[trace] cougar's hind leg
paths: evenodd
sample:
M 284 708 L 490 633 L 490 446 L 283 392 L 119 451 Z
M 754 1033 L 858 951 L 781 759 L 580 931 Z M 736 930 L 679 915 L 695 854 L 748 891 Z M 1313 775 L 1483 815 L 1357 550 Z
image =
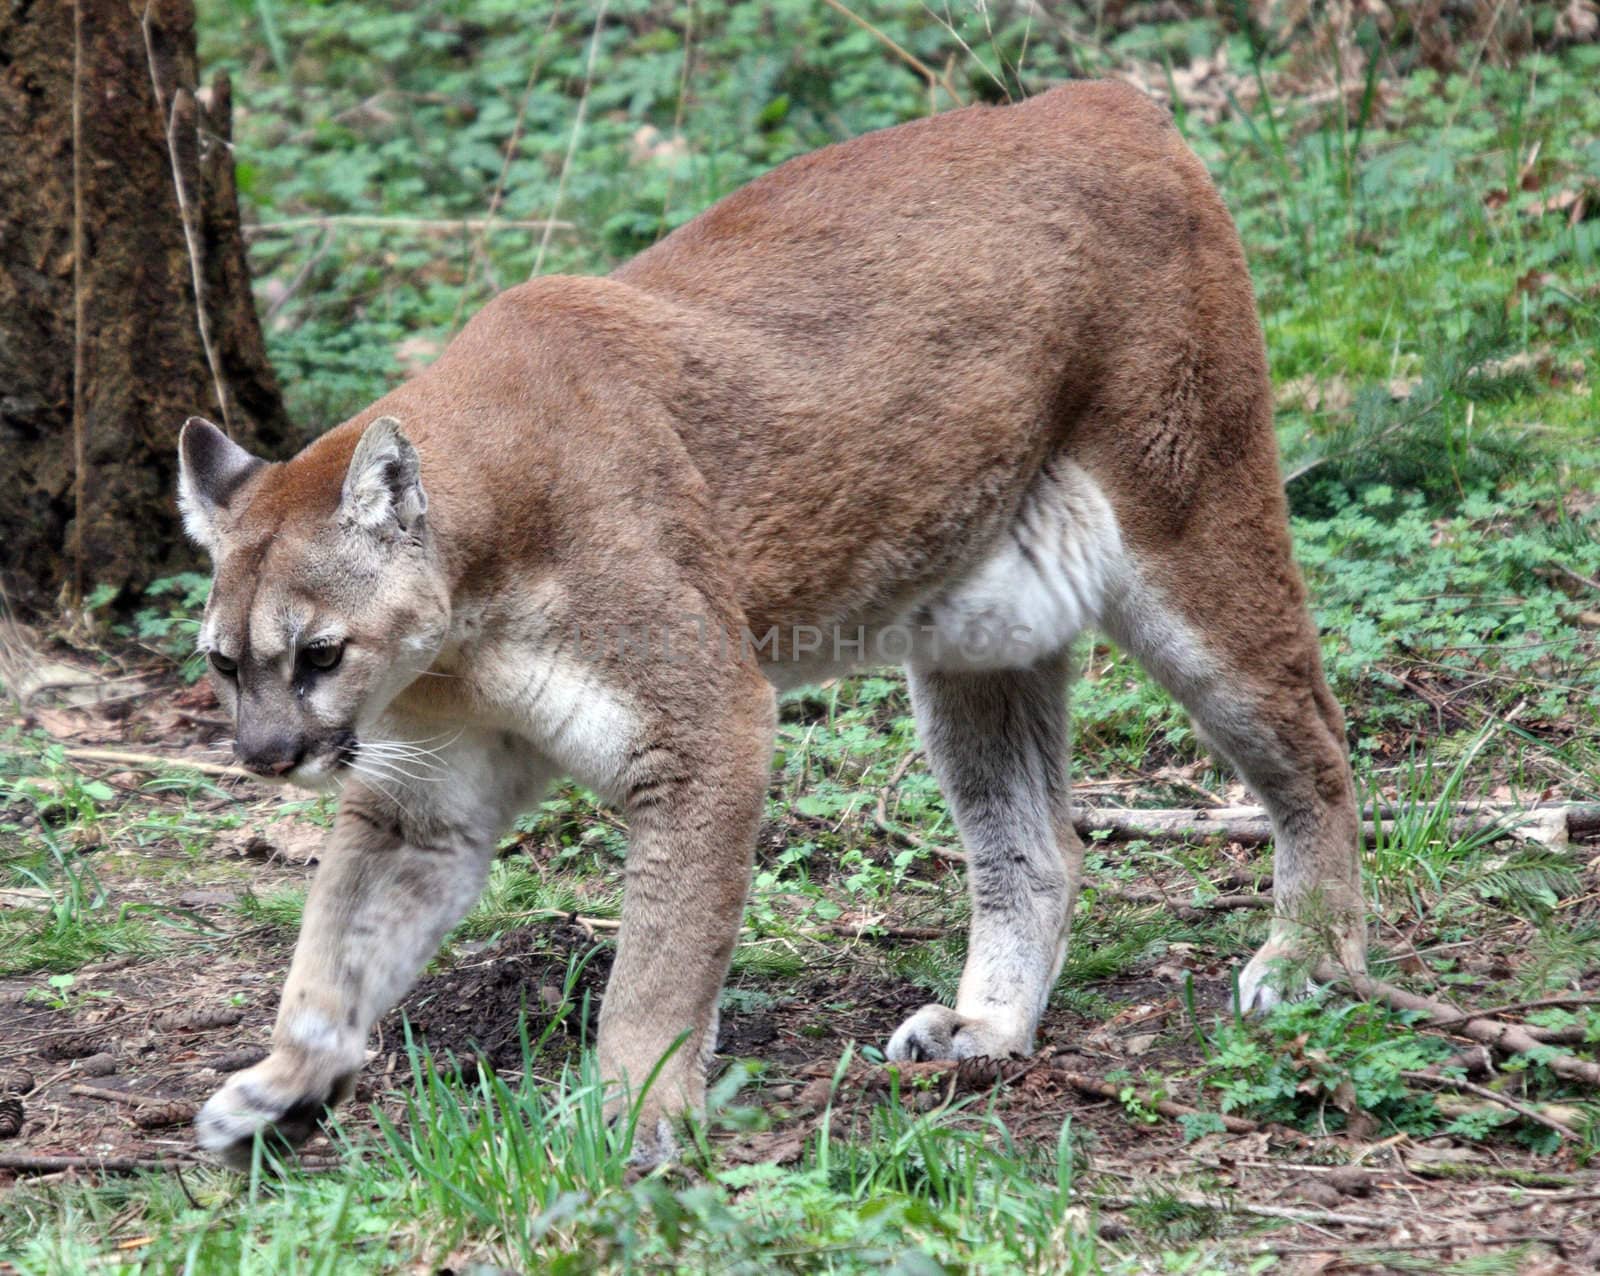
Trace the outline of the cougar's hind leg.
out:
M 1183 543 L 1181 556 L 1130 546 L 1131 572 L 1106 610 L 1106 629 L 1188 709 L 1201 739 L 1234 766 L 1266 807 L 1275 832 L 1274 914 L 1267 940 L 1240 972 L 1239 1001 L 1243 1010 L 1261 1009 L 1307 988 L 1306 966 L 1325 953 L 1357 970 L 1365 967 L 1365 915 L 1360 876 L 1358 812 L 1341 711 L 1324 681 L 1317 634 L 1291 554 L 1282 504 L 1274 491 L 1251 516 L 1249 500 L 1236 496 L 1226 517 L 1219 508 L 1190 519 L 1190 527 L 1215 531 Z
M 1037 1026 L 1064 954 L 1084 850 L 1071 826 L 1067 771 L 1067 661 L 1053 656 L 1024 671 L 952 672 L 912 669 L 910 685 L 916 720 L 932 768 L 951 807 L 967 853 L 972 912 L 968 953 L 955 1007 L 927 1005 L 900 1026 L 887 1046 L 891 1060 L 999 1057 L 1031 1051 Z

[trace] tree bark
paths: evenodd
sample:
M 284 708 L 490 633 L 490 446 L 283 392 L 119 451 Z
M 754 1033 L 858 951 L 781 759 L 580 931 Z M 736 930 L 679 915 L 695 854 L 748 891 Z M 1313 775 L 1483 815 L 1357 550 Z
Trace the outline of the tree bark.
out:
M 0 7 L 0 348 L 0 581 L 14 600 L 40 608 L 99 584 L 125 590 L 195 562 L 180 530 L 174 499 L 177 430 L 190 414 L 207 415 L 252 449 L 272 455 L 291 437 L 254 308 L 240 227 L 230 145 L 231 97 L 225 77 L 198 93 L 193 0 L 16 0 Z

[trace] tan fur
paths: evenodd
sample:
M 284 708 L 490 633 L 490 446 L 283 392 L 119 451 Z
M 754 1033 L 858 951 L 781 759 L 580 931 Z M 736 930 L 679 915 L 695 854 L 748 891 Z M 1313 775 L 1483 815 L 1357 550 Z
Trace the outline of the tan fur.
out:
M 646 1152 L 666 1139 L 658 1118 L 701 1101 L 718 995 L 737 933 L 774 734 L 774 690 L 860 661 L 863 643 L 903 627 L 919 722 L 972 858 L 975 939 L 957 1007 L 921 1010 L 889 1043 L 897 1058 L 1027 1050 L 1063 951 L 1080 861 L 1066 784 L 1065 648 L 1080 626 L 1102 625 L 1182 700 L 1207 740 L 1239 766 L 1278 821 L 1278 921 L 1243 977 L 1247 1002 L 1271 999 L 1270 961 L 1327 944 L 1358 965 L 1364 949 L 1355 806 L 1339 711 L 1328 692 L 1288 539 L 1261 336 L 1240 243 L 1209 178 L 1158 107 L 1125 86 L 1080 82 L 1012 107 L 967 109 L 867 136 L 793 161 L 737 192 L 608 278 L 542 278 L 494 299 L 429 369 L 282 465 L 261 466 L 194 425 L 185 432 L 184 514 L 218 564 L 203 640 L 241 668 L 218 686 L 258 767 L 312 783 L 345 781 L 338 826 L 310 902 L 269 1060 L 229 1082 L 200 1117 L 202 1142 L 234 1156 L 263 1125 L 290 1128 L 347 1088 L 373 1020 L 396 1000 L 480 887 L 495 837 L 551 776 L 571 773 L 622 806 L 632 832 L 619 952 L 602 1011 L 600 1055 L 606 1074 L 636 1087 L 681 1034 L 646 1110 Z M 1021 654 L 950 654 L 950 634 L 1005 621 L 1028 631 Z M 340 668 L 307 678 L 297 645 L 320 626 L 345 635 Z M 646 625 L 671 644 L 582 642 Z M 780 650 L 707 640 L 746 631 Z M 822 652 L 793 650 L 813 630 L 824 635 Z

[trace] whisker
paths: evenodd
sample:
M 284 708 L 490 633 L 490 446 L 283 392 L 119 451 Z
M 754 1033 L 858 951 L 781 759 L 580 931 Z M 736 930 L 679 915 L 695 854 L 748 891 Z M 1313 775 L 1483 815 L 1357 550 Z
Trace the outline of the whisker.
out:
M 414 825 L 419 823 L 417 812 L 404 801 L 400 795 L 409 792 L 403 781 L 378 773 L 364 766 L 358 760 L 350 763 L 350 769 L 358 775 L 371 787 L 375 789 L 398 809 L 406 821 Z
M 403 742 L 378 739 L 361 740 L 362 747 L 373 747 L 392 755 L 415 756 L 434 758 L 440 756 L 438 750 L 421 748 Z
M 395 738 L 385 742 L 403 745 L 421 747 L 427 746 L 436 741 L 443 740 L 442 744 L 435 746 L 434 752 L 447 748 L 461 738 L 465 731 L 465 727 L 457 729 L 454 733 L 443 732 L 427 737 L 416 739 L 409 739 Z
M 418 774 L 407 769 L 397 760 L 380 755 L 363 757 L 364 749 L 357 754 L 357 760 L 393 776 L 416 782 L 437 782 L 447 777 L 443 774 L 433 775 Z
M 381 750 L 368 750 L 365 744 L 361 750 L 371 761 L 384 763 L 401 771 L 407 766 L 417 766 L 432 774 L 431 778 L 443 778 L 448 773 L 448 769 L 424 758 L 405 755 L 388 753 Z M 404 772 L 413 778 L 423 778 L 410 771 Z

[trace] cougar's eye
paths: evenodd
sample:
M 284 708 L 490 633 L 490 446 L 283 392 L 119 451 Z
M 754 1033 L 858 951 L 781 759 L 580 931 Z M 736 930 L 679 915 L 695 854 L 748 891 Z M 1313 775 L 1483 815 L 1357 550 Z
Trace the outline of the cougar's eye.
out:
M 237 674 L 238 666 L 236 661 L 213 650 L 209 655 L 209 660 L 213 668 L 220 674 L 227 677 L 232 677 Z
M 336 642 L 324 642 L 310 645 L 304 649 L 304 658 L 308 665 L 319 671 L 328 671 L 336 667 L 341 662 L 345 644 Z

